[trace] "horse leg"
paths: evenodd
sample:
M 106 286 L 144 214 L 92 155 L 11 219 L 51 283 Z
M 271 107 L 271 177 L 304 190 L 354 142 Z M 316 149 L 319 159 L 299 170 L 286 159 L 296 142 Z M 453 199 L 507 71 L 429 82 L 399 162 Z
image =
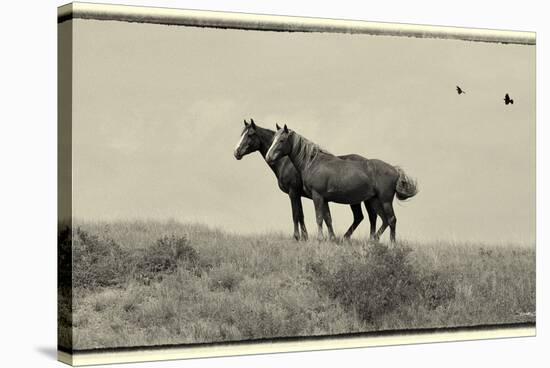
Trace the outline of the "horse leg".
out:
M 292 213 L 294 228 L 294 239 L 298 241 L 300 239 L 299 226 L 300 209 L 298 205 L 301 199 L 301 197 L 295 194 L 293 190 L 289 191 L 289 196 L 291 204 Z
M 351 208 L 353 213 L 354 218 L 353 222 L 347 231 L 344 236 L 344 239 L 349 239 L 355 230 L 364 218 L 361 208 L 361 204 L 360 203 L 358 204 L 350 205 Z M 370 221 L 370 216 L 369 219 Z
M 371 201 L 372 207 L 381 218 L 382 220 L 382 224 L 378 230 L 374 235 L 371 240 L 378 241 L 388 226 L 388 220 L 383 206 L 380 202 L 378 198 L 373 198 Z
M 365 207 L 367 211 L 369 219 L 370 225 L 370 239 L 373 240 L 376 232 L 377 212 L 373 203 L 372 204 L 373 199 L 365 201 L 364 200 Z
M 296 201 L 296 205 L 298 214 L 298 222 L 300 226 L 301 230 L 301 239 L 307 242 L 308 238 L 308 234 L 305 223 L 302 202 L 302 197 L 298 196 Z
M 386 215 L 387 221 L 390 227 L 390 239 L 391 243 L 395 243 L 396 241 L 396 225 L 397 221 L 393 208 L 391 200 L 390 202 L 387 202 L 383 203 L 383 205 L 384 211 Z
M 318 240 L 321 241 L 324 239 L 322 226 L 324 217 L 324 198 L 317 193 L 318 192 L 313 191 L 312 194 L 312 199 L 314 203 L 315 210 L 316 216 L 316 220 L 318 228 Z
M 328 230 L 329 237 L 331 241 L 334 241 L 336 238 L 332 225 L 332 220 L 329 205 L 327 201 L 324 201 L 323 207 L 324 219 L 326 225 Z
M 307 241 L 308 239 L 308 233 L 305 225 L 303 215 L 300 221 L 300 225 L 302 234 L 302 239 L 303 241 Z

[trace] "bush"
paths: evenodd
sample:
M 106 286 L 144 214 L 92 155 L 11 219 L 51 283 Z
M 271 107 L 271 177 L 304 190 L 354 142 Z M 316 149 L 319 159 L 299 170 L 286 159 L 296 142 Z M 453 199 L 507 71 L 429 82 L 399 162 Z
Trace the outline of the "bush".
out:
M 87 288 L 92 289 L 98 287 L 104 287 L 117 285 L 126 280 L 126 272 L 128 255 L 120 246 L 111 239 L 105 240 L 90 234 L 78 227 L 73 233 L 72 240 L 72 279 L 74 287 Z
M 371 321 L 377 317 L 394 309 L 402 303 L 413 298 L 419 282 L 407 258 L 411 249 L 404 247 L 391 247 L 381 244 L 368 245 L 364 255 L 358 254 L 353 257 L 342 258 L 337 270 L 331 273 L 324 269 L 318 264 L 313 264 L 308 267 L 319 277 L 319 285 L 332 298 L 336 299 L 346 308 L 353 308 L 364 321 Z
M 156 244 L 151 247 L 143 249 L 140 253 L 135 255 L 134 264 L 134 274 L 137 279 L 149 284 L 151 280 L 160 281 L 164 275 L 175 272 L 180 265 L 186 269 L 194 272 L 195 274 L 200 275 L 202 268 L 207 267 L 202 264 L 198 253 L 189 243 L 187 237 L 177 237 L 172 235 L 170 236 L 165 236 L 157 240 Z
M 313 281 L 321 291 L 337 301 L 345 308 L 354 310 L 363 321 L 374 322 L 379 316 L 392 311 L 404 304 L 425 302 L 429 308 L 434 309 L 454 298 L 454 285 L 451 280 L 438 273 L 428 273 L 425 277 L 413 267 L 409 256 L 412 250 L 403 246 L 395 246 L 391 247 L 381 244 L 367 245 L 364 253 L 344 257 L 338 262 L 335 270 L 329 270 L 319 261 L 310 262 L 306 267 Z
M 166 236 L 159 238 L 153 246 L 142 249 L 124 250 L 115 242 L 111 239 L 105 239 L 92 235 L 78 227 L 72 235 L 72 278 L 73 286 L 79 288 L 93 289 L 99 287 L 117 286 L 128 281 L 132 277 L 147 284 L 153 281 L 160 281 L 164 275 L 174 273 L 180 265 L 198 275 L 209 266 L 202 263 L 198 253 L 189 243 L 187 237 Z M 64 264 L 70 264 L 71 250 L 70 236 L 64 233 L 60 237 L 60 258 Z M 71 272 L 71 267 L 64 267 L 62 272 Z M 59 279 L 64 280 L 68 278 L 63 274 Z

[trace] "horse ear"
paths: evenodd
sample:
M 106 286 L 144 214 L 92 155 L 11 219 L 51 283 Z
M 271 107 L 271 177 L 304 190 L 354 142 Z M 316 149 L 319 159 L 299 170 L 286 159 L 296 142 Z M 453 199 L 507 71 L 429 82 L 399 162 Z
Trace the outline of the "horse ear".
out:
M 246 119 L 244 119 L 244 123 L 245 127 L 248 127 L 249 124 L 247 123 Z
M 254 128 L 256 128 L 256 126 L 254 121 L 251 117 L 250 122 L 251 120 L 251 126 Z
M 287 133 L 289 132 L 286 123 L 284 126 L 284 132 Z
M 278 124 L 277 122 L 276 125 L 276 129 L 278 130 L 282 129 L 281 128 Z

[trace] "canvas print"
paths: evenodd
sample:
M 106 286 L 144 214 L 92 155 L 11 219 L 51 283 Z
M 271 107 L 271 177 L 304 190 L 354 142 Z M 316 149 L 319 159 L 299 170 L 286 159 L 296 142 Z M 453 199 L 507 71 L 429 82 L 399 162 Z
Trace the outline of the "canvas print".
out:
M 126 351 L 172 347 L 220 346 L 284 341 L 296 344 L 322 338 L 369 337 L 492 329 L 535 326 L 535 41 L 532 33 L 430 31 L 417 28 L 400 32 L 374 24 L 370 30 L 340 21 L 341 28 L 312 20 L 260 18 L 255 22 L 230 14 L 224 23 L 192 12 L 133 8 L 84 5 L 59 14 L 59 350 L 68 354 Z

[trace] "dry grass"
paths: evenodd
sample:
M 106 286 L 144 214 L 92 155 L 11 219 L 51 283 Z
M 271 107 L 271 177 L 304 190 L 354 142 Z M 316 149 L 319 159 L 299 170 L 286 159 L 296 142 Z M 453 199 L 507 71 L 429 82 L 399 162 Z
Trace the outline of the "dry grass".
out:
M 78 245 L 82 246 L 82 234 L 95 245 L 86 248 L 104 255 L 94 259 L 102 266 L 94 269 L 93 264 L 83 264 L 88 279 L 75 281 L 73 324 L 74 349 L 245 340 L 262 338 L 335 334 L 378 330 L 444 327 L 533 321 L 535 308 L 535 247 L 493 246 L 478 244 L 435 243 L 431 244 L 401 244 L 395 247 L 367 244 L 357 240 L 350 244 L 311 241 L 298 243 L 281 234 L 269 234 L 261 237 L 234 235 L 200 225 L 147 221 L 149 222 L 81 223 Z M 143 272 L 157 270 L 160 277 L 142 277 Z M 120 271 L 115 276 L 108 266 L 112 263 Z M 93 274 L 93 270 L 104 270 L 105 274 Z M 104 249 L 115 246 L 116 251 L 108 252 Z M 90 277 L 104 281 L 95 283 Z

